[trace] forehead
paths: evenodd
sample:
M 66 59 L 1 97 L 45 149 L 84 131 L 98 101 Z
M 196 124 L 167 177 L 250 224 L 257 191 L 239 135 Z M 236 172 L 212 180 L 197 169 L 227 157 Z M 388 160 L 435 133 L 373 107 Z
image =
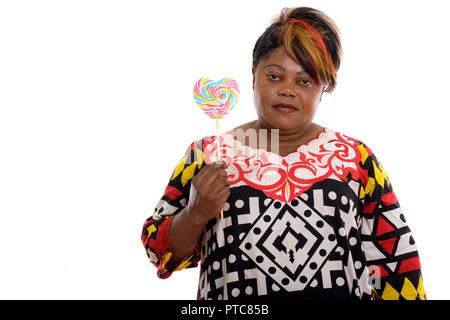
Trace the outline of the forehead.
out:
M 279 47 L 269 52 L 266 56 L 261 59 L 257 67 L 257 68 L 264 69 L 264 67 L 272 64 L 276 64 L 281 66 L 287 71 L 292 71 L 296 72 L 301 71 L 305 71 L 302 65 L 298 63 L 290 57 L 287 54 L 283 47 Z

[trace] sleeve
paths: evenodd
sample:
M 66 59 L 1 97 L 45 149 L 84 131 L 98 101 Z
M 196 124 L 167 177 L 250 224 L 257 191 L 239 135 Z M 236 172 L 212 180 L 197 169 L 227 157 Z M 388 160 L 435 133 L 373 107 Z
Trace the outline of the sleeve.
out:
M 388 177 L 380 162 L 366 145 L 361 142 L 360 149 L 362 155 L 361 162 L 364 174 L 363 183 L 360 192 L 360 196 L 363 206 L 360 230 L 363 249 L 369 269 L 373 288 L 372 298 L 382 300 L 426 300 L 421 271 L 420 261 L 416 244 Z
M 172 256 L 169 235 L 169 228 L 172 221 L 176 214 L 180 212 L 185 207 L 189 200 L 189 195 L 192 178 L 196 175 L 205 164 L 204 159 L 204 154 L 202 150 L 202 141 L 191 144 L 173 171 L 168 184 L 154 211 L 153 215 L 146 219 L 142 229 L 141 240 L 143 244 L 150 262 L 157 267 L 157 276 L 162 279 L 168 278 L 174 271 L 178 271 L 187 268 L 196 267 L 200 259 L 200 240 L 192 250 L 182 260 L 178 265 L 170 269 L 166 267 Z

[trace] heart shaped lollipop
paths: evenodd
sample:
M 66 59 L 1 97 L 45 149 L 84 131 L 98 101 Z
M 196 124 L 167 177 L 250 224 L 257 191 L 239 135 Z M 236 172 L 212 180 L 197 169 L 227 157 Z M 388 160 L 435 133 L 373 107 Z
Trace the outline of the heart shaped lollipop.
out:
M 240 93 L 238 85 L 236 81 L 228 78 L 224 78 L 216 82 L 208 78 L 200 78 L 195 84 L 193 92 L 194 92 L 194 100 L 203 111 L 211 118 L 221 118 L 227 114 L 235 105 L 239 97 L 239 93 Z
M 203 111 L 211 118 L 216 119 L 217 139 L 217 157 L 220 161 L 220 156 L 219 149 L 220 151 L 219 128 L 219 119 L 225 116 L 232 109 L 233 109 L 239 97 L 239 93 L 240 93 L 238 85 L 236 81 L 228 78 L 224 78 L 216 82 L 208 78 L 201 78 L 195 83 L 193 93 L 194 91 L 194 100 Z M 221 212 L 221 219 L 223 219 L 223 209 Z

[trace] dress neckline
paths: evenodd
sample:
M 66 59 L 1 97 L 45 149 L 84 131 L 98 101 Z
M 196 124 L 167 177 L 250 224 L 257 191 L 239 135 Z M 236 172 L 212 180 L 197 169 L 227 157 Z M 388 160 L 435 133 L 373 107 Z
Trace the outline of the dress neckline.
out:
M 230 135 L 236 144 L 237 142 L 239 146 L 255 152 L 264 152 L 273 155 L 282 159 L 284 159 L 288 158 L 293 155 L 298 153 L 302 151 L 299 149 L 308 149 L 308 147 L 318 141 L 322 140 L 322 138 L 326 136 L 329 131 L 328 127 L 323 127 L 321 131 L 314 137 L 309 140 L 305 143 L 298 145 L 296 149 L 293 151 L 283 156 L 279 154 L 273 152 L 262 148 L 255 148 L 251 146 L 249 146 L 243 143 L 236 138 L 236 136 L 231 133 L 233 130 L 228 131 L 223 134 Z

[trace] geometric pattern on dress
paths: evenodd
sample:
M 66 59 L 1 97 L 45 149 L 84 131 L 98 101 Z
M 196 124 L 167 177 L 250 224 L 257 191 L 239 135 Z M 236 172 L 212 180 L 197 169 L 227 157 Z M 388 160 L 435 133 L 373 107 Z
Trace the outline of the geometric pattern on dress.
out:
M 340 254 L 340 259 L 343 265 L 348 292 L 350 292 L 352 297 L 365 298 L 371 295 L 372 288 L 364 252 L 361 249 L 361 242 L 360 235 L 358 230 L 361 223 L 361 213 L 362 209 L 358 197 L 358 191 L 360 187 L 360 183 L 350 179 L 346 184 L 336 179 L 328 179 L 316 184 L 314 188 L 301 196 L 302 199 L 307 199 L 307 203 L 316 209 L 326 213 L 325 219 L 333 226 L 337 244 L 336 251 Z
M 283 204 L 277 200 L 263 213 L 259 217 L 243 240 L 239 248 L 281 287 L 288 291 L 303 290 L 308 284 L 324 263 L 328 256 L 334 249 L 336 245 L 333 229 L 324 219 L 322 215 L 301 201 L 295 199 L 290 203 Z
M 360 230 L 362 243 L 361 245 L 366 255 L 371 277 L 376 281 L 374 285 L 374 298 L 381 299 L 426 299 L 422 281 L 420 261 L 416 245 L 399 204 L 386 173 L 381 164 L 369 148 L 365 147 L 366 154 L 361 158 L 362 168 L 367 171 L 364 191 L 362 188 L 361 193 L 364 204 L 362 216 L 364 217 Z
M 284 203 L 266 196 L 260 191 L 246 186 L 234 187 L 224 207 L 224 219 L 213 219 L 208 225 L 204 234 L 201 250 L 202 264 L 198 295 L 199 299 L 228 299 L 293 292 L 300 295 L 309 290 L 341 290 L 341 294 L 360 298 L 369 295 L 368 274 L 363 254 L 351 248 L 361 242 L 355 240 L 357 227 L 355 222 L 349 234 L 332 226 L 337 220 L 341 226 L 346 226 L 340 215 L 353 215 L 356 209 L 351 205 L 351 201 L 345 201 L 342 192 L 357 199 L 355 192 L 358 188 L 351 188 L 346 182 L 328 180 L 323 186 L 335 186 L 334 191 L 323 191 L 320 183 L 289 203 Z M 238 195 L 253 193 L 251 197 L 240 199 Z M 336 200 L 341 207 L 336 218 Z M 343 200 L 348 206 L 341 205 Z
M 405 277 L 403 282 L 401 286 L 396 288 L 387 282 L 381 296 L 382 300 L 425 300 L 426 298 L 425 292 L 423 284 L 422 278 L 419 274 L 419 280 L 417 284 L 415 284 L 407 277 Z

